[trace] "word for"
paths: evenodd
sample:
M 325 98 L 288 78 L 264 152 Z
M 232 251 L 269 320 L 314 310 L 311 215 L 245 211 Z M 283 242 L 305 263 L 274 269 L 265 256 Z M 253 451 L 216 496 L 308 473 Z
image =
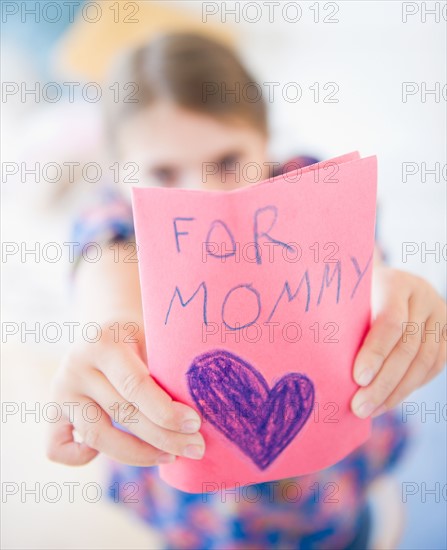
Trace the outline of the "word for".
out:
M 255 263 L 261 265 L 263 262 L 262 257 L 261 240 L 264 245 L 274 247 L 279 246 L 286 250 L 293 255 L 294 261 L 301 257 L 301 246 L 295 243 L 290 244 L 273 237 L 270 233 L 276 224 L 278 216 L 278 210 L 276 206 L 272 205 L 267 206 L 256 209 L 252 218 L 252 230 L 253 240 L 248 242 L 243 246 L 252 247 L 254 250 Z M 211 222 L 205 239 L 201 244 L 207 255 L 220 260 L 232 257 L 235 260 L 239 259 L 237 243 L 241 241 L 236 240 L 233 232 L 223 220 L 217 219 Z M 195 218 L 189 217 L 175 217 L 173 220 L 173 226 L 176 249 L 178 253 L 181 253 L 180 236 L 184 237 L 190 234 L 188 231 L 180 230 L 178 224 L 188 222 L 188 224 L 195 221 Z M 325 243 L 325 248 L 332 247 L 330 259 L 334 261 L 334 263 L 339 261 L 332 255 L 339 250 L 336 243 Z M 225 235 L 225 241 L 221 241 L 221 245 L 213 240 L 213 236 L 216 232 L 221 235 Z M 308 248 L 314 250 L 314 254 L 319 254 L 319 244 L 315 243 Z

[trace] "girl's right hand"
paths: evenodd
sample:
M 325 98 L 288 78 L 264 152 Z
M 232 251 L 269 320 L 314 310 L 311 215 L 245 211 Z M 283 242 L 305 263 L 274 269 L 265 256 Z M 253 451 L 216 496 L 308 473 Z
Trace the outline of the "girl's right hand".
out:
M 47 453 L 50 460 L 70 465 L 82 465 L 88 463 L 100 452 L 119 462 L 137 466 L 149 466 L 173 462 L 177 455 L 195 459 L 202 458 L 205 448 L 204 438 L 198 431 L 202 421 L 196 411 L 187 405 L 173 400 L 152 378 L 144 361 L 144 335 L 141 329 L 137 335 L 139 345 L 114 341 L 114 333 L 104 326 L 99 342 L 74 346 L 57 372 L 53 384 L 54 399 L 65 413 L 57 423 L 51 424 Z M 75 441 L 73 432 L 74 428 L 83 439 L 82 443 Z M 123 426 L 129 433 L 121 430 L 113 425 L 112 420 Z

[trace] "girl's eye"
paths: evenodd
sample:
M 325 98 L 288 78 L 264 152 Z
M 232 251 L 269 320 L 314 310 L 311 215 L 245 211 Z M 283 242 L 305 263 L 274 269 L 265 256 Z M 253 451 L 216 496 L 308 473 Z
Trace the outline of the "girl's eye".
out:
M 175 185 L 176 177 L 176 173 L 174 169 L 166 168 L 156 168 L 151 171 L 151 175 L 156 181 L 162 185 L 167 186 L 171 186 Z
M 220 166 L 222 171 L 234 170 L 238 161 L 238 157 L 239 158 L 237 154 L 231 154 L 222 158 L 220 162 Z

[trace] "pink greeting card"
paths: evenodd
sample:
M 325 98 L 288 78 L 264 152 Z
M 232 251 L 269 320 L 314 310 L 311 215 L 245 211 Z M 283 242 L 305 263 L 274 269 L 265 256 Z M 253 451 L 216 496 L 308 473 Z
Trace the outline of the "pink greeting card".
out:
M 208 191 L 159 188 L 134 188 L 132 192 L 147 347 L 149 373 L 174 399 L 194 407 L 203 419 L 201 431 L 207 446 L 202 461 L 178 457 L 173 464 L 159 466 L 160 477 L 178 490 L 198 493 L 303 475 L 328 467 L 345 457 L 370 436 L 370 421 L 357 418 L 350 410 L 350 402 L 357 388 L 352 375 L 354 359 L 370 324 L 370 296 L 375 220 L 377 167 L 375 157 L 360 159 L 358 153 L 353 153 L 233 191 Z

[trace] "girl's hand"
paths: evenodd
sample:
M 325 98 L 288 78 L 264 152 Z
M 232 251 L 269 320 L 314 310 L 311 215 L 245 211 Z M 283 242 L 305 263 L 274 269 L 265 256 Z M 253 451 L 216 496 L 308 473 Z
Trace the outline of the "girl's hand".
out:
M 204 450 L 204 440 L 199 431 L 201 420 L 196 411 L 188 406 L 174 400 L 154 381 L 141 357 L 145 357 L 144 346 L 144 335 L 141 329 L 136 335 L 139 345 L 114 341 L 115 333 L 104 325 L 101 339 L 96 343 L 84 343 L 73 348 L 56 375 L 53 386 L 54 399 L 64 411 L 70 411 L 71 418 L 65 417 L 51 426 L 47 455 L 51 460 L 71 465 L 80 465 L 88 463 L 100 452 L 120 462 L 137 466 L 152 466 L 157 464 L 173 462 L 176 455 L 197 459 L 202 458 Z M 82 443 L 75 442 L 73 435 L 74 427 L 83 439 Z M 120 424 L 131 433 L 125 432 L 112 425 L 112 419 Z
M 383 266 L 376 266 L 373 273 L 373 313 L 374 321 L 354 364 L 354 379 L 362 388 L 358 390 L 353 399 L 351 405 L 353 412 L 361 418 L 380 415 L 395 406 L 416 389 L 429 381 L 443 370 L 446 360 L 446 314 L 446 303 L 430 284 L 419 277 Z

